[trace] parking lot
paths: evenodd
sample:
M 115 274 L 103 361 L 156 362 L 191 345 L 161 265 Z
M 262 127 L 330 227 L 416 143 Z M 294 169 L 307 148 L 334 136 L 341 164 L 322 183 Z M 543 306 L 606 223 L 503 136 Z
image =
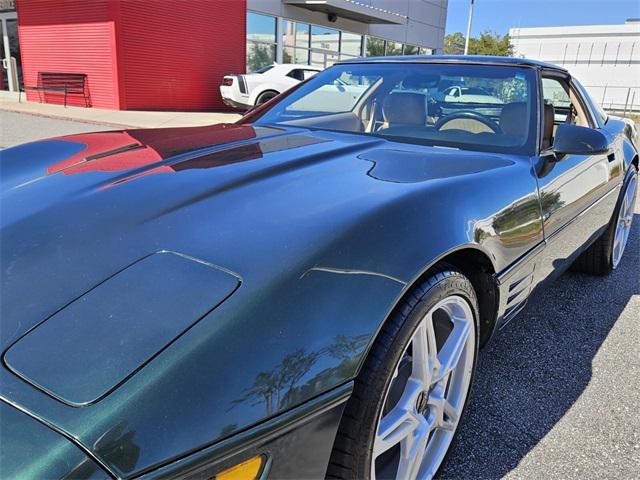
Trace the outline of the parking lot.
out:
M 551 287 L 534 298 L 522 313 L 501 332 L 481 353 L 472 398 L 456 444 L 441 473 L 441 478 L 566 478 L 584 479 L 607 478 L 628 479 L 640 477 L 640 201 L 637 202 L 634 224 L 625 255 L 619 268 L 609 277 L 597 278 L 568 272 Z M 52 119 L 0 110 L 0 148 L 49 136 L 108 129 L 113 127 Z

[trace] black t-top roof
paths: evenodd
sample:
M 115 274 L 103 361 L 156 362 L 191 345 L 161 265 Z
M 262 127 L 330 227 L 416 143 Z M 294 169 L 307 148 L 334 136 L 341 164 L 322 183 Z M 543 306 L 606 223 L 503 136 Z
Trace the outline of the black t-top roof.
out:
M 408 56 L 369 57 L 345 60 L 338 62 L 342 64 L 349 63 L 393 63 L 397 62 L 416 63 L 449 63 L 472 64 L 501 65 L 524 66 L 539 68 L 553 69 L 558 71 L 567 72 L 567 70 L 559 66 L 539 61 L 522 58 L 495 56 L 467 55 L 411 55 Z

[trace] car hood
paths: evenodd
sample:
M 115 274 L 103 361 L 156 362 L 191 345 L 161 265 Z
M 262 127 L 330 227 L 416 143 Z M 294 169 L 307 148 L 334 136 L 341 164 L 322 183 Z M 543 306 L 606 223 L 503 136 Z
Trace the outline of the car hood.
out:
M 205 234 L 202 221 L 215 228 L 214 236 L 240 234 L 248 231 L 258 235 L 314 213 L 308 202 L 325 204 L 316 210 L 318 220 L 326 221 L 331 208 L 343 207 L 366 191 L 348 190 L 337 197 L 330 187 L 342 187 L 348 177 L 396 183 L 415 183 L 472 173 L 509 164 L 504 158 L 488 155 L 474 158 L 467 152 L 386 148 L 385 140 L 304 130 L 224 124 L 191 128 L 135 130 L 74 135 L 26 144 L 3 151 L 0 166 L 2 257 L 2 350 L 26 331 L 102 281 L 149 254 L 167 249 L 188 254 L 193 249 L 193 238 Z M 203 259 L 247 275 L 242 258 L 247 254 L 238 243 L 215 250 L 217 255 Z M 282 194 L 258 206 L 259 198 L 273 189 Z M 286 185 L 298 187 L 305 179 L 311 188 L 286 189 Z
M 184 222 L 196 208 L 208 203 L 208 220 L 218 224 L 216 231 L 222 230 L 222 212 L 234 209 L 240 213 L 251 208 L 251 198 L 230 205 L 225 199 L 225 194 L 256 186 L 362 147 L 331 140 L 300 131 L 227 125 L 194 128 L 120 131 L 75 135 L 26 144 L 3 151 L 0 163 L 0 223 L 2 238 L 2 344 L 3 350 L 32 327 L 119 271 L 150 254 L 168 249 L 182 253 L 191 250 L 190 239 L 204 226 L 192 218 Z M 231 264 L 228 252 L 207 260 Z
M 443 189 L 457 178 L 513 165 L 508 156 L 404 145 L 361 135 L 245 125 L 221 125 L 179 129 L 133 130 L 69 136 L 27 144 L 2 151 L 0 160 L 1 316 L 2 346 L 1 395 L 81 442 L 118 475 L 129 476 L 195 450 L 303 402 L 350 376 L 371 335 L 411 274 L 397 270 L 393 255 L 375 255 L 368 231 L 394 242 L 398 230 L 381 224 L 378 212 L 387 208 L 386 218 L 397 218 L 401 199 L 437 184 Z M 264 369 L 309 361 L 307 369 L 266 400 L 261 385 Z M 342 322 L 338 333 L 325 320 L 339 317 L 349 311 L 349 322 Z M 348 357 L 333 356 L 336 341 L 347 344 Z M 339 275 L 351 271 L 365 275 Z M 109 324 L 115 314 L 121 321 Z

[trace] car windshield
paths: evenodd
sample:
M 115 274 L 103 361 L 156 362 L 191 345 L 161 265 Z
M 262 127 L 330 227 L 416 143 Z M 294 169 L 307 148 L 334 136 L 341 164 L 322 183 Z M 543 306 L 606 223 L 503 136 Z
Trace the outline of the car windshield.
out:
M 271 106 L 248 115 L 243 121 L 257 124 L 286 125 L 383 137 L 400 142 L 452 147 L 474 150 L 526 154 L 534 152 L 536 131 L 535 70 L 525 67 L 485 65 L 421 63 L 393 63 L 366 63 L 338 64 L 318 74 Z

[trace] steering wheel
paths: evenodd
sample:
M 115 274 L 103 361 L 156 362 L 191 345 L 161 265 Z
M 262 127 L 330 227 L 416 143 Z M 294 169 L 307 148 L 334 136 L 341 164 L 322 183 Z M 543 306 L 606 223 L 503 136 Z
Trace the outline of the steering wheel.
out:
M 437 130 L 441 130 L 444 125 L 454 120 L 461 119 L 467 119 L 476 121 L 488 127 L 496 134 L 504 134 L 503 129 L 494 121 L 490 118 L 475 111 L 462 111 L 446 115 L 442 117 L 436 122 L 435 127 Z

